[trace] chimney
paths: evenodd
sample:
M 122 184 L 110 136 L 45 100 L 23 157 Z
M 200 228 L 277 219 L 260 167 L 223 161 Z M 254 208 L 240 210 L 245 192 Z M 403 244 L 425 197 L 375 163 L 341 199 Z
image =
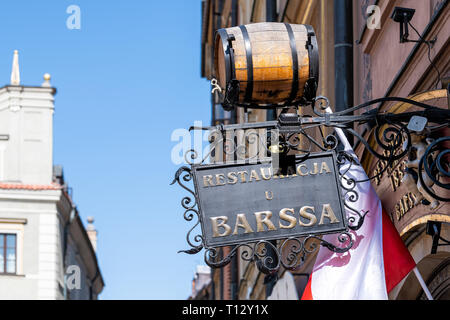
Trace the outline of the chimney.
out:
M 211 272 L 210 268 L 208 266 L 198 265 L 196 269 L 196 272 L 193 280 L 192 281 L 192 298 L 195 299 L 197 295 L 204 287 L 208 286 L 211 280 L 211 275 L 210 277 Z
M 88 224 L 86 229 L 87 231 L 88 236 L 95 251 L 97 250 L 97 231 L 94 226 L 93 224 L 94 220 L 94 218 L 90 216 L 90 217 L 87 218 Z

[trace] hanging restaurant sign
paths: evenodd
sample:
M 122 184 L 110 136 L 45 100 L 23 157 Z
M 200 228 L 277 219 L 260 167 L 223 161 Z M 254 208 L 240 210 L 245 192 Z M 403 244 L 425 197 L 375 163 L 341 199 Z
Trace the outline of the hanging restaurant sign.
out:
M 305 160 L 298 158 L 284 175 L 274 173 L 270 159 L 252 164 L 240 163 L 193 166 L 194 183 L 197 195 L 203 238 L 207 247 L 216 247 L 236 244 L 314 234 L 336 233 L 346 229 L 346 222 L 343 204 L 338 181 L 335 157 L 333 152 L 310 156 Z
M 450 110 L 402 97 L 382 97 L 330 114 L 327 110 L 332 110 L 328 98 L 316 95 L 319 77 L 318 48 L 314 31 L 311 26 L 282 23 L 258 23 L 218 30 L 215 36 L 214 73 L 211 83 L 214 96 L 227 111 L 243 107 L 244 119 L 248 118 L 248 109 L 282 109 L 277 120 L 256 123 L 220 124 L 214 127 L 192 127 L 189 131 L 209 131 L 211 144 L 206 156 L 199 157 L 202 150 L 187 149 L 183 157 L 188 165 L 178 169 L 172 183 L 176 183 L 189 193 L 181 199 L 184 219 L 192 224 L 186 236 L 188 249 L 179 251 L 189 254 L 197 254 L 203 250 L 206 264 L 214 268 L 226 266 L 237 255 L 245 261 L 254 261 L 261 272 L 268 273 L 276 272 L 281 266 L 289 270 L 297 269 L 304 262 L 307 255 L 316 251 L 319 245 L 337 253 L 347 253 L 355 243 L 351 233 L 360 229 L 368 212 L 356 210 L 354 206 L 359 197 L 356 186 L 364 181 L 380 179 L 385 172 L 415 152 L 417 156 L 417 187 L 421 186 L 432 201 L 450 202 L 448 176 L 449 137 L 440 137 L 420 155 L 413 149 L 412 142 L 417 135 L 432 137 L 450 123 Z M 359 165 L 355 156 L 344 150 L 335 133 L 323 134 L 326 129 L 338 128 L 354 138 L 376 159 L 375 168 L 381 168 L 366 180 L 357 181 L 347 174 L 352 166 Z M 381 107 L 391 101 L 417 106 L 417 111 L 394 113 Z M 282 158 L 291 157 L 288 165 L 275 162 L 274 153 Z M 327 242 L 320 235 L 333 232 L 336 236 L 335 241 Z M 299 112 L 301 108 L 310 109 L 307 113 Z M 433 185 L 424 183 L 432 179 Z M 364 125 L 364 131 L 356 128 Z M 309 113 L 313 116 L 298 116 Z
M 278 120 L 259 123 L 249 123 L 211 127 L 193 127 L 189 130 L 209 130 L 211 147 L 205 156 L 199 157 L 199 153 L 193 149 L 186 151 L 184 157 L 189 166 L 183 166 L 177 170 L 172 184 L 176 183 L 189 193 L 181 199 L 184 220 L 193 223 L 186 235 L 188 249 L 179 251 L 188 254 L 197 254 L 203 250 L 206 264 L 214 268 L 226 266 L 238 254 L 244 261 L 254 261 L 260 271 L 267 273 L 276 272 L 281 266 L 289 270 L 295 269 L 305 261 L 305 257 L 318 249 L 317 243 L 336 253 L 344 253 L 351 249 L 354 243 L 351 233 L 362 227 L 367 212 L 356 211 L 353 207 L 359 196 L 355 188 L 359 182 L 346 175 L 350 167 L 357 164 L 352 155 L 339 149 L 339 141 L 335 134 L 315 138 L 313 131 L 319 126 L 339 128 L 355 137 L 380 162 L 386 162 L 382 170 L 367 179 L 378 180 L 386 170 L 405 157 L 412 148 L 411 137 L 424 130 L 432 132 L 450 123 L 450 111 L 401 97 L 390 97 L 373 100 L 341 112 L 330 114 L 322 113 L 330 106 L 326 97 L 317 97 L 310 106 L 315 117 L 301 117 L 294 114 L 281 114 Z M 419 179 L 432 178 L 435 185 L 429 188 L 431 196 L 442 202 L 450 202 L 450 197 L 441 196 L 443 190 L 450 190 L 450 185 L 440 178 L 448 175 L 444 160 L 449 151 L 444 145 L 449 142 L 449 137 L 438 138 L 426 151 L 419 162 Z M 352 113 L 371 105 L 391 101 L 397 101 L 417 106 L 423 110 L 396 114 L 388 112 L 379 112 L 380 106 L 357 116 Z M 275 174 L 269 168 L 277 167 L 274 156 L 278 150 L 280 157 L 291 152 L 298 153 L 294 166 L 280 166 L 284 174 Z M 350 126 L 369 123 L 376 124 L 364 138 Z M 428 119 L 425 128 L 414 127 L 414 120 L 418 116 Z M 222 155 L 228 159 L 242 159 L 209 164 L 207 160 Z M 332 243 L 325 241 L 320 235 L 326 233 L 336 234 L 336 241 Z M 259 160 L 259 152 L 249 152 L 261 144 L 264 160 Z M 368 142 L 373 140 L 384 152 L 373 148 Z M 223 246 L 228 246 L 226 253 L 219 248 Z M 321 153 L 312 150 L 312 147 L 320 149 Z M 342 219 L 345 206 L 346 219 Z M 266 156 L 272 156 L 273 162 Z

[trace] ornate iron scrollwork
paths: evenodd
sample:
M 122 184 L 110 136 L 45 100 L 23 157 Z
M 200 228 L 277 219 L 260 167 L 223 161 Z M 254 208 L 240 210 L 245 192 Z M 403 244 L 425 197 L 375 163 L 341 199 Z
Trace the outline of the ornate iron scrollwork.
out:
M 419 173 L 418 175 L 420 183 L 425 191 L 435 199 L 446 202 L 450 202 L 450 198 L 446 198 L 443 194 L 448 194 L 448 191 L 444 191 L 439 195 L 428 186 L 424 180 L 423 170 L 425 170 L 426 175 L 432 182 L 436 186 L 441 189 L 450 190 L 450 182 L 444 183 L 440 178 L 447 178 L 447 182 L 450 175 L 450 168 L 449 163 L 450 149 L 448 148 L 450 140 L 450 137 L 446 136 L 438 139 L 429 145 L 420 161 L 418 169 Z
M 175 177 L 171 184 L 173 184 L 176 182 L 184 189 L 188 191 L 192 196 L 186 196 L 182 198 L 181 203 L 182 206 L 185 210 L 183 216 L 186 221 L 191 221 L 196 217 L 197 221 L 193 227 L 189 230 L 186 236 L 186 241 L 192 247 L 187 250 L 181 250 L 178 252 L 183 252 L 189 254 L 195 254 L 201 251 L 203 247 L 203 237 L 199 234 L 195 236 L 192 243 L 191 238 L 191 234 L 194 230 L 200 223 L 200 217 L 197 206 L 197 200 L 195 194 L 195 192 L 185 185 L 182 181 L 187 182 L 191 181 L 193 177 L 191 169 L 184 166 L 176 171 Z
M 312 110 L 317 117 L 301 117 L 296 115 L 282 116 L 279 121 L 225 125 L 214 127 L 194 127 L 189 130 L 211 130 L 210 140 L 211 146 L 209 152 L 199 160 L 196 150 L 187 150 L 185 157 L 187 164 L 204 164 L 216 153 L 220 153 L 227 159 L 251 161 L 260 157 L 261 153 L 272 157 L 276 154 L 300 153 L 305 159 L 315 150 L 336 152 L 342 193 L 348 216 L 347 230 L 336 235 L 338 246 L 324 240 L 316 235 L 311 235 L 281 239 L 276 242 L 264 240 L 232 246 L 223 258 L 219 253 L 219 248 L 207 247 L 201 234 L 193 235 L 201 222 L 196 193 L 186 185 L 193 179 L 191 168 L 184 166 L 177 171 L 172 184 L 176 182 L 190 194 L 182 199 L 181 204 L 184 209 L 184 220 L 195 223 L 189 230 L 186 237 L 190 249 L 179 251 L 188 254 L 198 254 L 203 248 L 206 264 L 214 268 L 226 266 L 236 254 L 246 261 L 254 261 L 259 269 L 269 275 L 281 267 L 292 270 L 300 266 L 307 255 L 316 251 L 319 245 L 337 253 L 344 253 L 352 248 L 354 241 L 350 232 L 360 229 L 368 212 L 360 212 L 352 206 L 359 200 L 356 184 L 380 177 L 387 168 L 397 161 L 407 156 L 412 150 L 412 134 L 419 134 L 408 129 L 408 124 L 412 116 L 426 117 L 429 123 L 439 124 L 425 128 L 428 132 L 450 125 L 450 111 L 404 98 L 385 98 L 373 100 L 343 111 L 330 114 L 323 111 L 330 105 L 328 99 L 322 96 L 313 99 Z M 449 201 L 448 192 L 435 191 L 424 179 L 431 179 L 435 187 L 445 191 L 450 189 L 449 178 L 449 149 L 450 137 L 443 137 L 432 142 L 427 148 L 418 165 L 418 180 L 427 194 L 440 201 Z M 343 129 L 345 133 L 354 136 L 377 160 L 388 162 L 383 170 L 363 181 L 357 181 L 347 175 L 352 166 L 359 165 L 353 155 L 339 149 L 340 141 L 334 134 L 324 136 L 322 127 Z M 398 114 L 380 113 L 379 106 L 359 115 L 354 115 L 355 112 L 381 102 L 396 101 L 409 103 L 423 110 Z M 365 137 L 352 128 L 354 124 L 371 126 Z M 248 145 L 258 145 L 258 151 L 249 150 Z M 382 152 L 381 153 L 368 142 L 370 138 Z

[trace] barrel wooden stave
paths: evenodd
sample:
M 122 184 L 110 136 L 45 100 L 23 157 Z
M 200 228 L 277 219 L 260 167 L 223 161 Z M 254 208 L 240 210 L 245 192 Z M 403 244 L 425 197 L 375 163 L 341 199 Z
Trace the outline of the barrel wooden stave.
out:
M 282 23 L 257 23 L 246 25 L 251 48 L 253 67 L 253 88 L 250 102 L 254 104 L 279 104 L 288 100 L 291 95 L 293 76 L 293 60 L 290 39 L 286 26 Z M 239 103 L 245 103 L 246 90 L 248 85 L 247 54 L 243 35 L 240 26 L 225 29 L 228 34 L 234 35 L 235 39 L 232 44 L 234 52 L 234 69 L 240 84 Z M 310 65 L 310 60 L 306 44 L 308 39 L 307 28 L 303 25 L 291 25 L 296 45 L 298 60 L 298 90 L 295 99 L 302 98 L 305 83 L 309 79 Z M 216 38 L 216 50 L 219 50 L 216 62 L 216 74 L 220 86 L 225 89 L 226 81 L 224 55 L 221 45 L 222 40 Z

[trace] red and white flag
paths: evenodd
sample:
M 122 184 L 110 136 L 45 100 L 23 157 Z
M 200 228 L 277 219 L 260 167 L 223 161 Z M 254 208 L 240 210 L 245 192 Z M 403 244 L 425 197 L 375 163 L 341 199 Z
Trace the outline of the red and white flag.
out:
M 354 241 L 352 248 L 344 253 L 335 253 L 324 247 L 320 248 L 314 267 L 301 300 L 375 300 L 388 299 L 388 293 L 416 266 L 414 260 L 405 246 L 388 216 L 384 211 L 380 200 L 370 182 L 370 181 L 357 183 L 354 190 L 358 193 L 359 197 L 356 202 L 350 202 L 351 206 L 362 214 L 367 211 L 362 227 L 356 231 L 349 231 Z M 358 163 L 351 166 L 345 176 L 360 181 L 368 178 L 364 170 Z M 344 150 L 357 159 L 342 130 L 335 129 L 344 146 Z M 336 235 L 325 235 L 322 239 L 339 246 Z M 345 172 L 345 164 L 340 172 Z M 353 214 L 347 211 L 347 215 Z

